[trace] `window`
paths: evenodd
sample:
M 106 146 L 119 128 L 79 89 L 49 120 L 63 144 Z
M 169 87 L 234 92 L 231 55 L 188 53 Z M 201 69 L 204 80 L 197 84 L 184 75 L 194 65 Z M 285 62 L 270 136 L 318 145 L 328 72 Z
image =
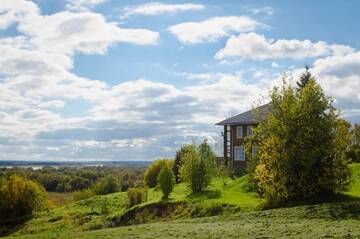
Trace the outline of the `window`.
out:
M 253 126 L 247 126 L 247 136 L 251 136 L 253 133 Z
M 237 128 L 236 126 L 236 134 L 237 138 L 242 138 L 243 136 L 243 127 L 242 126 L 238 126 Z
M 245 148 L 242 144 L 242 146 L 235 146 L 234 149 L 234 160 L 236 160 L 245 161 L 246 157 L 245 159 Z

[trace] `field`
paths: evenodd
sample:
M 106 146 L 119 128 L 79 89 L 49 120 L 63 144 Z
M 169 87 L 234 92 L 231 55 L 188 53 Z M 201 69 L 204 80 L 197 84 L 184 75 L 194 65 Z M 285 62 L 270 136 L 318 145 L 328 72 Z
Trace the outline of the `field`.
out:
M 225 186 L 222 180 L 215 180 L 209 191 L 196 195 L 189 196 L 189 192 L 185 185 L 179 184 L 171 195 L 170 202 L 160 202 L 161 194 L 158 190 L 149 190 L 148 202 L 128 210 L 126 206 L 126 193 L 117 193 L 104 196 L 97 196 L 40 213 L 23 225 L 15 229 L 9 238 L 69 238 L 69 234 L 75 238 L 197 238 L 303 238 L 319 238 L 323 237 L 346 238 L 360 238 L 360 164 L 352 164 L 352 168 L 354 183 L 351 190 L 347 193 L 348 197 L 340 197 L 332 202 L 328 202 L 265 210 L 260 210 L 261 200 L 253 193 L 247 192 L 245 188 L 246 176 L 234 180 L 228 179 Z M 133 225 L 144 221 L 146 224 L 123 226 L 117 223 L 122 216 L 133 211 Z M 177 205 L 174 209 L 167 205 Z

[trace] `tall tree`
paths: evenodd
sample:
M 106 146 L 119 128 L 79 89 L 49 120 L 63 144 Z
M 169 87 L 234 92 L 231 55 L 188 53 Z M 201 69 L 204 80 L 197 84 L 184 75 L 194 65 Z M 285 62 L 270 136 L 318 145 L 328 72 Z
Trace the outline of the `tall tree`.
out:
M 271 94 L 272 110 L 267 121 L 261 123 L 255 132 L 254 136 L 259 144 L 259 162 L 255 169 L 255 177 L 259 190 L 270 203 L 293 199 L 306 198 L 325 193 L 335 193 L 346 189 L 349 185 L 350 172 L 347 163 L 343 156 L 345 146 L 337 143 L 348 140 L 348 130 L 346 122 L 339 120 L 337 111 L 332 104 L 332 99 L 326 96 L 319 84 L 311 78 L 300 92 L 289 84 L 285 82 L 281 88 L 274 88 Z
M 163 195 L 163 199 L 167 200 L 170 194 L 173 190 L 175 183 L 175 176 L 172 170 L 169 166 L 166 166 L 162 168 L 158 176 L 158 181 L 161 191 L 162 189 Z
M 314 77 L 309 70 L 311 68 L 307 65 L 305 65 L 305 72 L 303 72 L 300 76 L 300 78 L 298 82 L 297 83 L 298 88 L 296 89 L 299 91 L 304 88 L 309 81 L 310 79 L 314 78 Z
M 180 171 L 181 180 L 187 183 L 191 189 L 193 193 L 201 192 L 204 189 L 210 184 L 211 178 L 215 175 L 216 171 L 216 159 L 215 155 L 208 144 L 204 140 L 204 143 L 200 144 L 198 148 L 195 147 L 195 145 L 190 145 L 182 157 L 182 161 Z

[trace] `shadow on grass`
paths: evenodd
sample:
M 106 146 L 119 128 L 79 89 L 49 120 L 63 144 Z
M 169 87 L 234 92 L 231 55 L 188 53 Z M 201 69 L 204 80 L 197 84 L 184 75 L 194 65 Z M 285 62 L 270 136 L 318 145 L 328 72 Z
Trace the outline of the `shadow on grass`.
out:
M 24 216 L 12 219 L 8 219 L 5 221 L 1 221 L 0 224 L 0 237 L 7 236 L 11 234 L 17 232 L 15 231 L 21 230 L 24 226 L 26 222 L 32 218 L 32 215 L 26 215 L 28 216 Z
M 308 206 L 304 208 L 304 216 L 307 218 L 324 218 L 336 220 L 339 219 L 360 219 L 360 198 L 348 195 L 340 194 L 325 194 L 316 197 L 305 199 L 294 199 L 283 202 L 277 203 L 278 204 L 264 205 L 262 207 L 263 209 L 286 208 L 296 207 L 301 206 Z
M 208 191 L 204 191 L 196 193 L 191 194 L 186 197 L 189 199 L 213 199 L 220 198 L 221 196 L 221 191 L 217 190 L 206 190 Z

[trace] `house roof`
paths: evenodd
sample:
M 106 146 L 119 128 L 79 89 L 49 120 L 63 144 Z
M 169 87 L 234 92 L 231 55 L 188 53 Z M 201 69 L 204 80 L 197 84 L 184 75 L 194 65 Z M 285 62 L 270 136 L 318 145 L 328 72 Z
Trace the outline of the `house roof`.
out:
M 271 104 L 269 103 L 259 107 L 234 116 L 217 123 L 215 124 L 218 125 L 228 125 L 249 124 L 255 124 L 259 123 L 259 121 L 266 119 L 270 110 L 271 110 Z

